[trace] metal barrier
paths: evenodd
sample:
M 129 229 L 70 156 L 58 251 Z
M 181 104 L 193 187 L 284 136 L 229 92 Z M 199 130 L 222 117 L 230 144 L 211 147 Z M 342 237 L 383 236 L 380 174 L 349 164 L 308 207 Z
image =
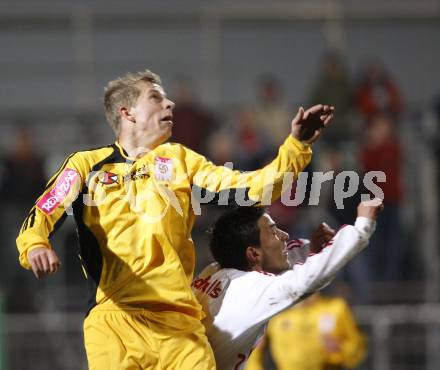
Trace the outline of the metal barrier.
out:
M 367 370 L 388 370 L 392 369 L 407 370 L 437 370 L 440 363 L 440 304 L 422 304 L 418 305 L 358 306 L 354 309 L 359 322 L 363 329 L 367 332 L 369 339 L 369 356 L 360 369 Z M 34 370 L 46 370 L 50 368 L 60 370 L 76 370 L 87 369 L 85 354 L 82 341 L 82 314 L 54 313 L 42 314 L 9 314 L 5 316 L 5 340 L 7 347 L 7 365 L 5 369 L 12 370 L 32 368 Z
M 60 370 L 87 370 L 86 358 L 83 345 L 82 324 L 84 314 L 52 313 L 42 314 L 6 314 L 5 319 L 5 340 L 7 349 L 6 356 L 6 370 L 30 369 L 39 370 L 55 369 Z
M 435 370 L 439 368 L 440 360 L 440 304 L 418 304 L 415 305 L 358 306 L 354 308 L 355 313 L 362 328 L 368 333 L 369 341 L 369 353 L 366 363 L 360 368 L 375 370 L 389 370 L 393 369 L 406 370 Z

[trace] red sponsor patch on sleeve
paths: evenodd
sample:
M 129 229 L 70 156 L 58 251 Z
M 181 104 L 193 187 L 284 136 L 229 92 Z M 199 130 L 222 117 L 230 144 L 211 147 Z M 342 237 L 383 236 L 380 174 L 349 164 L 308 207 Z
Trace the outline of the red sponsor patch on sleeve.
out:
M 47 214 L 51 214 L 59 205 L 65 201 L 72 187 L 79 176 L 79 174 L 76 170 L 72 169 L 66 168 L 61 174 L 58 178 L 55 184 L 36 204 L 39 209 L 43 212 Z

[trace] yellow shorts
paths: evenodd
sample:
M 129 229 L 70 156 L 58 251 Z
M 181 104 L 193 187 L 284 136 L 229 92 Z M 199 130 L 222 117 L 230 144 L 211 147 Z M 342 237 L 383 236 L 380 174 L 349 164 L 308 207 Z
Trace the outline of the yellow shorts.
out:
M 84 334 L 85 346 L 90 370 L 137 370 L 141 369 L 168 370 L 215 370 L 215 363 L 214 356 L 206 336 L 204 327 L 200 320 L 184 314 L 175 312 L 152 312 L 144 310 L 107 310 L 95 308 L 89 314 L 84 323 Z

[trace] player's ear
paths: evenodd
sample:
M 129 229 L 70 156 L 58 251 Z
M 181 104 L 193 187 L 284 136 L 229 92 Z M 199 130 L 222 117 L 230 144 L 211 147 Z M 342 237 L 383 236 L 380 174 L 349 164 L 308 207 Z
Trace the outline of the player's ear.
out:
M 135 123 L 135 118 L 133 114 L 132 113 L 132 109 L 129 107 L 121 106 L 119 109 L 119 113 L 122 119 L 123 118 L 124 118 L 129 121 Z
M 248 246 L 246 250 L 246 258 L 250 266 L 253 266 L 260 263 L 261 250 L 262 249 L 251 246 Z

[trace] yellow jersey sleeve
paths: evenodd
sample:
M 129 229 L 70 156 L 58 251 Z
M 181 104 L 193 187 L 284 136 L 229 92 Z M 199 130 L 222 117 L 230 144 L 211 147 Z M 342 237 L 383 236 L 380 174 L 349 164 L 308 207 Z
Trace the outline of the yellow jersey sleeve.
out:
M 81 167 L 80 163 L 74 153 L 66 159 L 60 168 L 48 182 L 44 191 L 30 211 L 21 228 L 16 241 L 19 254 L 20 263 L 24 268 L 31 269 L 27 256 L 28 252 L 37 247 L 44 246 L 51 248 L 49 238 L 52 234 L 61 224 L 67 215 L 67 211 L 72 203 L 77 197 L 86 173 Z
M 202 203 L 208 203 L 215 202 L 220 205 L 227 205 L 233 203 L 246 206 L 256 204 L 265 206 L 270 204 L 281 195 L 282 191 L 292 185 L 293 180 L 310 162 L 312 154 L 311 146 L 301 142 L 290 135 L 280 147 L 277 157 L 270 163 L 261 169 L 248 172 L 241 172 L 225 166 L 217 166 L 202 156 L 187 149 L 186 156 L 186 162 L 189 179 L 193 186 L 193 194 Z
M 337 325 L 336 329 L 337 335 L 340 340 L 340 349 L 338 352 L 330 353 L 328 357 L 328 362 L 331 364 L 337 364 L 349 369 L 357 367 L 366 355 L 366 342 L 364 337 L 358 328 L 356 322 L 348 305 L 342 300 L 338 300 L 339 312 Z

